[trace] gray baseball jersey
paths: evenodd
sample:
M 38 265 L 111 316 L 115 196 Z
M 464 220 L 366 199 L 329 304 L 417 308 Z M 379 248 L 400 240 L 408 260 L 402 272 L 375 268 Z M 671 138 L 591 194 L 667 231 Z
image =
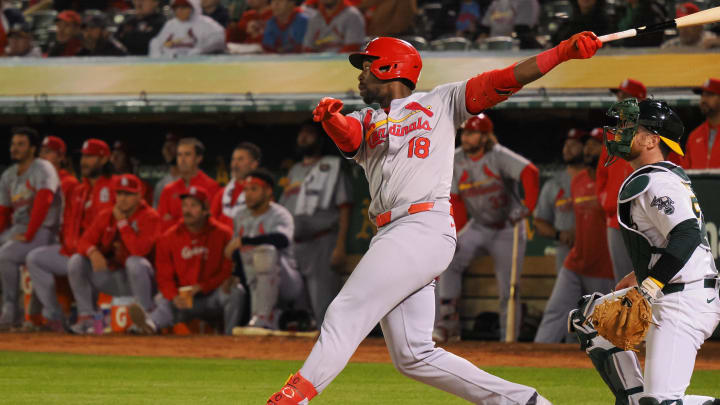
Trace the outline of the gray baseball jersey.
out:
M 500 144 L 495 144 L 491 150 L 483 155 L 479 160 L 475 161 L 470 158 L 460 149 L 455 153 L 452 193 L 458 193 L 462 197 L 469 215 L 479 224 L 486 225 L 496 225 L 505 223 L 510 213 L 515 209 L 521 208 L 521 201 L 519 197 L 519 183 L 521 171 L 531 162 Z
M 456 129 L 470 116 L 465 107 L 465 81 L 440 86 L 427 93 L 414 93 L 406 98 L 393 100 L 388 114 L 382 109 L 366 108 L 348 115 L 361 122 L 364 134 L 359 150 L 353 158 L 364 169 L 369 185 L 371 200 L 368 212 L 371 219 L 395 207 L 425 201 L 449 200 Z
M 295 269 L 295 265 L 292 245 L 294 230 L 294 226 L 293 217 L 287 209 L 279 204 L 271 202 L 270 207 L 266 212 L 258 216 L 253 216 L 250 210 L 246 207 L 238 211 L 233 223 L 234 235 L 237 237 L 255 237 L 272 233 L 280 233 L 284 235 L 289 239 L 290 243 L 288 247 L 279 250 L 279 264 L 285 269 Z
M 537 394 L 533 388 L 512 383 L 483 372 L 469 362 L 434 346 L 431 337 L 435 302 L 433 280 L 446 269 L 456 248 L 456 235 L 449 204 L 456 130 L 470 115 L 465 104 L 465 81 L 440 86 L 427 93 L 419 92 L 402 99 L 392 99 L 388 110 L 365 108 L 347 115 L 361 123 L 363 134 L 362 142 L 353 158 L 364 170 L 368 181 L 371 200 L 368 212 L 371 220 L 392 209 L 390 222 L 380 226 L 367 251 L 327 310 L 319 338 L 300 372 L 321 393 L 345 366 L 359 344 L 379 321 L 392 359 L 398 369 L 404 374 L 475 403 L 510 403 L 525 404 Z M 430 211 L 413 211 L 410 206 L 422 202 L 434 202 Z
M 42 226 L 50 228 L 57 227 L 59 223 L 62 200 L 59 178 L 53 165 L 44 159 L 36 158 L 24 173 L 18 176 L 18 168 L 16 164 L 7 169 L 0 178 L 0 206 L 12 207 L 12 224 L 26 228 L 30 221 L 34 198 L 37 192 L 42 189 L 50 189 L 55 195 L 53 202 L 43 222 Z
M 350 188 L 349 181 L 346 175 L 340 170 L 333 194 L 332 201 L 332 206 L 326 209 L 318 207 L 312 216 L 306 215 L 294 215 L 295 238 L 306 238 L 320 232 L 335 228 L 339 220 L 339 212 L 337 207 L 351 202 Z M 297 162 L 290 170 L 287 176 L 288 184 L 278 202 L 291 212 L 294 212 L 296 206 L 301 185 L 315 165 L 305 165 L 301 162 Z
M 319 12 L 312 15 L 309 20 L 303 42 L 303 46 L 307 49 L 314 51 L 340 52 L 343 47 L 355 44 L 359 46 L 364 42 L 365 34 L 365 21 L 361 12 L 356 7 L 347 7 L 328 22 L 323 14 Z
M 565 231 L 574 229 L 575 224 L 575 220 L 570 192 L 570 187 L 571 177 L 566 169 L 555 171 L 543 186 L 540 192 L 537 205 L 534 213 L 534 217 L 544 220 L 553 225 L 556 230 Z M 570 249 L 567 245 L 557 242 L 556 245 L 556 269 L 560 269 Z

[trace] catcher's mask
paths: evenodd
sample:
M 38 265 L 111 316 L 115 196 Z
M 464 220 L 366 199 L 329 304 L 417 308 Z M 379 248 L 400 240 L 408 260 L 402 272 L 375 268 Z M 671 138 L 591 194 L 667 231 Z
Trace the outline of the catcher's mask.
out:
M 669 148 L 680 156 L 685 156 L 680 143 L 684 132 L 684 126 L 678 116 L 664 101 L 648 99 L 639 102 L 634 98 L 629 98 L 612 105 L 606 114 L 609 118 L 610 124 L 603 127 L 603 134 L 604 142 L 608 152 L 608 158 L 604 165 L 608 166 L 615 162 L 617 158 L 630 159 L 632 145 L 639 126 L 642 126 L 659 137 Z

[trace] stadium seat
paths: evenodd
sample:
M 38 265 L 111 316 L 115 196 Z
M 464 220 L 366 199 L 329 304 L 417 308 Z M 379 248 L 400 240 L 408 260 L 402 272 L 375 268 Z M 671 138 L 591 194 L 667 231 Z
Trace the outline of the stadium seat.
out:
M 488 50 L 512 50 L 514 45 L 513 38 L 508 36 L 498 36 L 494 37 L 491 37 L 486 40 Z
M 430 42 L 431 50 L 442 51 L 465 51 L 469 50 L 471 46 L 471 42 L 467 39 L 463 37 L 453 37 L 449 38 L 441 39 Z
M 428 43 L 426 39 L 420 36 L 408 36 L 400 38 L 408 42 L 414 46 L 418 51 L 430 49 Z

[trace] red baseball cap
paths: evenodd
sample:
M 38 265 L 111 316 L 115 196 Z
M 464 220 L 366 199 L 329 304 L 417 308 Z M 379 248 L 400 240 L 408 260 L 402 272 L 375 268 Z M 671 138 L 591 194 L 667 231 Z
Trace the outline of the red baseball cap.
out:
M 180 200 L 188 197 L 192 197 L 199 201 L 204 205 L 207 206 L 209 198 L 207 190 L 203 187 L 199 186 L 190 186 L 185 193 L 180 194 Z
M 114 176 L 113 181 L 113 189 L 116 191 L 124 191 L 129 193 L 140 194 L 143 192 L 143 185 L 140 179 L 136 176 L 132 174 L 123 174 L 121 175 Z
M 56 15 L 55 21 L 61 20 L 70 23 L 74 23 L 78 25 L 82 25 L 82 19 L 80 15 L 76 11 L 72 10 L 65 10 Z
M 568 131 L 567 135 L 567 139 L 573 139 L 577 140 L 582 141 L 584 137 L 585 137 L 589 134 L 585 131 L 577 128 L 573 128 Z
M 493 123 L 489 117 L 485 113 L 481 113 L 471 117 L 462 124 L 462 129 L 469 131 L 492 132 L 494 127 Z
M 604 129 L 601 127 L 597 127 L 593 129 L 592 129 L 589 135 L 590 137 L 595 139 L 601 142 L 604 142 Z
M 695 4 L 691 2 L 685 2 L 687 3 L 680 4 L 676 6 L 676 18 L 684 17 L 685 16 L 696 13 L 700 11 L 700 8 Z
M 634 79 L 628 78 L 621 83 L 618 88 L 613 88 L 609 89 L 611 92 L 616 93 L 622 91 L 640 100 L 644 100 L 647 96 L 647 90 L 643 83 L 639 81 Z
M 708 78 L 701 87 L 692 89 L 695 94 L 702 94 L 702 92 L 706 91 L 717 94 L 720 94 L 720 79 L 714 78 Z
M 87 140 L 83 143 L 82 150 L 82 154 L 85 155 L 110 156 L 110 149 L 107 143 L 98 139 L 92 138 Z
M 66 145 L 64 141 L 60 138 L 55 136 L 46 136 L 42 142 L 42 147 L 46 147 L 49 149 L 54 150 L 62 154 L 66 154 Z

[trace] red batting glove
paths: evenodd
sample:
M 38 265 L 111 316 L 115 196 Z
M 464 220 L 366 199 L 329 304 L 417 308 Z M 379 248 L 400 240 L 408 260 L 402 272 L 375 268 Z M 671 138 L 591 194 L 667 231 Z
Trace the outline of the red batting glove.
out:
M 537 55 L 536 60 L 539 69 L 543 75 L 559 64 L 571 59 L 586 59 L 592 57 L 603 44 L 593 32 L 585 31 L 574 35 L 570 38 L 563 41 L 555 47 L 541 53 Z
M 343 106 L 342 100 L 326 97 L 322 98 L 313 112 L 313 120 L 316 122 L 320 122 L 325 121 L 331 118 L 331 116 L 340 112 Z

